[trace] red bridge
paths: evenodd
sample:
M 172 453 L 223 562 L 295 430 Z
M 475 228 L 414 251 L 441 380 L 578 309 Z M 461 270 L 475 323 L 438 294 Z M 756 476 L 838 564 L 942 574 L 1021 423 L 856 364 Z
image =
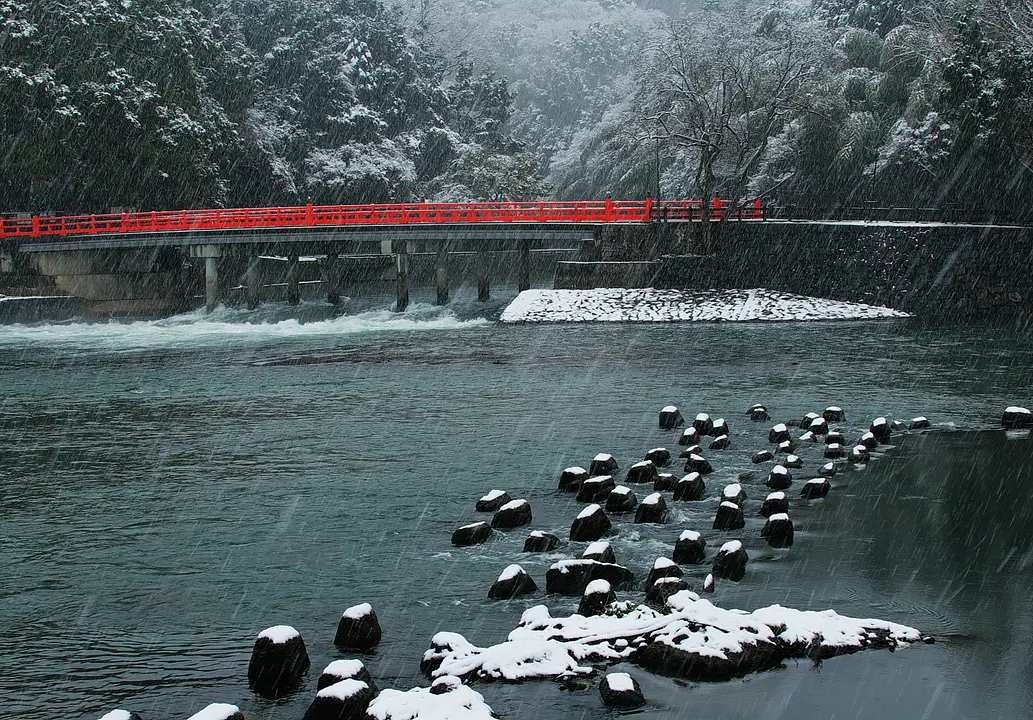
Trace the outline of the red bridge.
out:
M 0 220 L 0 238 L 29 238 L 36 239 L 186 232 L 334 228 L 362 227 L 368 230 L 374 227 L 493 224 L 543 225 L 591 225 L 664 221 L 679 222 L 701 222 L 704 218 L 702 202 L 697 200 L 657 202 L 647 198 L 643 201 L 618 201 L 491 203 L 433 203 L 255 208 L 141 212 L 70 216 L 12 218 Z M 759 200 L 730 212 L 734 205 L 715 197 L 707 217 L 711 219 L 762 220 L 763 211 Z

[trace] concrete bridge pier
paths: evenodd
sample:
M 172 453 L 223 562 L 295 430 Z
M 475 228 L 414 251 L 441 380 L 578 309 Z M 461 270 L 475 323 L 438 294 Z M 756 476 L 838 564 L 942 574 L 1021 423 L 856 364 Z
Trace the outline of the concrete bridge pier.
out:
M 521 292 L 530 289 L 530 240 L 519 240 L 518 253 L 518 290 Z
M 245 272 L 246 296 L 247 307 L 250 311 L 256 309 L 262 302 L 262 294 L 263 276 L 260 258 L 254 255 L 250 255 L 247 260 L 247 264 Z
M 396 281 L 396 312 L 403 312 L 409 304 L 409 261 L 407 240 L 392 240 L 392 250 L 395 259 Z
M 341 264 L 338 259 L 338 252 L 329 250 L 321 266 L 321 278 L 327 290 L 327 302 L 335 306 L 339 305 L 341 301 L 341 289 L 342 279 Z
M 288 261 L 286 277 L 287 288 L 286 299 L 289 306 L 296 306 L 300 304 L 300 293 L 299 284 L 300 276 L 299 259 L 298 254 L 294 253 L 288 256 Z
M 476 251 L 476 271 L 478 287 L 478 302 L 488 302 L 490 298 L 490 293 L 488 267 L 489 267 L 487 250 L 482 247 Z
M 222 247 L 217 245 L 190 246 L 190 253 L 192 257 L 205 259 L 205 290 L 206 308 L 208 312 L 214 311 L 221 297 L 221 291 L 219 283 L 219 270 L 218 261 L 222 254 Z
M 448 240 L 443 240 L 438 243 L 435 262 L 436 305 L 442 306 L 448 303 L 449 297 L 449 284 L 447 258 L 449 246 Z

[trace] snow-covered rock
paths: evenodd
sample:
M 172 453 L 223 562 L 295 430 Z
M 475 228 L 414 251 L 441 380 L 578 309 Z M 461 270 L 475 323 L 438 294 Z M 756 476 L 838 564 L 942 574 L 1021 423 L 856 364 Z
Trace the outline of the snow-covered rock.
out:
M 764 517 L 769 517 L 774 514 L 788 512 L 789 506 L 787 497 L 784 492 L 778 491 L 769 494 L 763 502 L 759 514 Z
M 375 694 L 374 688 L 362 680 L 350 678 L 345 679 L 319 690 L 303 716 L 303 720 L 362 720 Z
M 532 523 L 532 511 L 530 503 L 525 499 L 517 499 L 506 503 L 499 507 L 492 518 L 491 525 L 493 529 L 511 529 Z
M 452 544 L 459 547 L 464 547 L 482 543 L 486 541 L 492 534 L 492 529 L 489 523 L 481 521 L 462 526 L 453 532 L 451 540 Z
M 628 470 L 626 477 L 626 482 L 635 484 L 654 483 L 658 473 L 655 465 L 649 460 L 643 460 L 632 465 Z
M 523 552 L 547 552 L 552 550 L 559 544 L 560 540 L 556 535 L 542 531 L 532 531 L 525 540 Z
M 548 593 L 579 597 L 593 580 L 605 579 L 615 591 L 632 589 L 635 581 L 633 573 L 627 568 L 617 564 L 603 563 L 593 560 L 581 559 L 577 560 L 562 560 L 552 565 L 546 573 L 546 589 Z
M 588 478 L 582 482 L 576 496 L 576 500 L 580 502 L 587 502 L 591 503 L 605 501 L 616 485 L 611 475 L 603 475 Z
M 339 647 L 365 651 L 373 648 L 380 642 L 382 635 L 382 630 L 375 612 L 369 603 L 362 603 L 345 610 L 342 614 L 334 640 L 334 644 Z
M 461 683 L 459 679 L 452 676 L 441 676 L 428 688 L 414 688 L 405 692 L 386 688 L 366 709 L 367 717 L 373 720 L 488 720 L 495 717 L 491 707 L 486 704 L 482 695 Z
M 769 432 L 768 441 L 773 444 L 777 444 L 790 439 L 790 433 L 788 427 L 783 423 L 779 423 L 772 427 Z
M 701 456 L 693 453 L 689 457 L 686 462 L 684 471 L 687 473 L 696 472 L 705 475 L 713 472 L 713 468 L 711 464 L 708 460 Z
M 616 596 L 609 582 L 602 579 L 591 581 L 586 587 L 579 604 L 578 614 L 589 617 L 603 614 L 608 606 L 616 601 Z
M 634 709 L 645 705 L 645 700 L 640 687 L 636 680 L 626 673 L 610 673 L 605 676 L 600 683 L 600 695 L 605 705 L 621 709 Z
M 700 435 L 698 430 L 694 427 L 690 427 L 685 429 L 679 438 L 678 443 L 681 446 L 689 446 L 698 444 L 700 440 Z
M 501 574 L 489 590 L 488 599 L 508 599 L 536 592 L 539 588 L 534 581 L 519 564 L 510 564 Z
M 748 561 L 748 556 L 741 541 L 733 540 L 723 544 L 714 560 L 713 573 L 716 577 L 722 577 L 737 581 L 743 579 Z
M 609 519 L 601 507 L 597 504 L 591 504 L 580 513 L 571 525 L 569 540 L 574 541 L 596 541 L 610 532 L 612 525 Z
M 835 406 L 829 406 L 823 412 L 822 416 L 828 423 L 839 422 L 845 422 L 845 412 L 841 407 Z
M 660 411 L 659 420 L 659 428 L 662 430 L 670 430 L 684 425 L 684 419 L 679 409 L 675 406 L 666 406 Z
M 745 524 L 744 514 L 741 506 L 733 502 L 723 501 L 719 506 L 713 524 L 713 529 L 718 530 L 731 530 L 744 528 Z
M 700 473 L 696 472 L 692 472 L 684 476 L 675 484 L 673 498 L 674 501 L 696 501 L 701 500 L 705 491 L 705 483 Z
M 831 488 L 831 486 L 827 479 L 823 478 L 814 478 L 806 482 L 801 490 L 801 496 L 806 499 L 817 499 L 826 497 Z
M 667 503 L 659 492 L 654 492 L 642 500 L 636 511 L 634 523 L 648 523 L 661 524 L 666 522 L 668 513 Z
M 588 471 L 583 468 L 575 466 L 567 468 L 561 473 L 558 489 L 567 492 L 574 492 L 578 490 L 582 482 L 588 478 Z
M 673 577 L 678 578 L 683 577 L 684 573 L 677 563 L 668 558 L 662 557 L 656 559 L 645 581 L 645 586 L 647 590 L 660 578 L 669 577 Z
M 317 691 L 346 679 L 351 679 L 363 681 L 376 692 L 376 687 L 368 670 L 359 659 L 339 659 L 331 662 L 325 667 L 317 681 Z
M 605 563 L 616 564 L 615 554 L 610 543 L 605 541 L 597 541 L 589 544 L 582 555 L 582 559 L 594 560 L 600 562 Z
M 248 682 L 251 689 L 262 697 L 275 698 L 288 693 L 296 687 L 300 679 L 310 665 L 309 657 L 302 637 L 295 628 L 285 625 L 269 627 L 259 634 L 254 645 L 248 668 Z
M 931 423 L 925 416 L 920 416 L 912 419 L 909 424 L 908 429 L 912 431 L 931 428 Z
M 792 522 L 787 513 L 775 513 L 770 516 L 761 531 L 761 537 L 767 540 L 772 547 L 783 548 L 792 546 L 794 538 L 794 527 Z
M 731 442 L 727 434 L 718 436 L 709 444 L 708 449 L 715 450 L 722 450 L 727 449 L 731 446 Z
M 705 540 L 698 531 L 687 530 L 682 532 L 675 544 L 672 557 L 674 562 L 680 564 L 699 564 L 703 562 L 705 558 L 706 544 Z
M 792 483 L 792 475 L 786 467 L 782 465 L 777 465 L 773 467 L 765 484 L 770 488 L 774 490 L 783 490 L 788 488 Z
M 506 491 L 495 489 L 486 494 L 477 501 L 475 508 L 478 512 L 494 512 L 500 509 L 504 505 L 512 501 L 512 499 Z
M 1006 408 L 1002 416 L 1002 426 L 1006 429 L 1021 429 L 1033 427 L 1033 412 L 1024 407 L 1018 406 L 1011 406 Z
M 745 491 L 739 483 L 732 483 L 723 487 L 722 494 L 722 501 L 733 503 L 741 507 L 747 498 Z
M 775 456 L 773 452 L 769 450 L 763 450 L 754 454 L 750 460 L 755 464 L 759 464 L 773 460 Z
M 212 703 L 188 718 L 188 720 L 244 720 L 244 715 L 236 705 L 225 703 Z
M 652 448 L 645 455 L 644 460 L 650 461 L 657 468 L 665 467 L 671 463 L 671 453 L 665 448 Z
M 614 488 L 607 499 L 605 508 L 606 512 L 613 513 L 627 513 L 634 512 L 638 502 L 636 495 L 630 488 L 621 485 Z
M 593 459 L 590 464 L 589 471 L 589 476 L 592 477 L 616 474 L 619 469 L 618 463 L 614 457 L 607 453 L 599 453 Z

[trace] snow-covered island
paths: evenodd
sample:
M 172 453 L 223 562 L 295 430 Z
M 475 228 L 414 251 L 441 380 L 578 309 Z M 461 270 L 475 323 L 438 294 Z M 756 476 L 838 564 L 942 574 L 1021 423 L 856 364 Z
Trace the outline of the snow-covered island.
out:
M 906 313 L 883 307 L 796 295 L 762 289 L 685 291 L 678 290 L 600 288 L 587 290 L 560 290 L 534 289 L 521 292 L 503 312 L 499 320 L 504 323 L 619 322 L 753 322 L 880 319 L 909 317 Z

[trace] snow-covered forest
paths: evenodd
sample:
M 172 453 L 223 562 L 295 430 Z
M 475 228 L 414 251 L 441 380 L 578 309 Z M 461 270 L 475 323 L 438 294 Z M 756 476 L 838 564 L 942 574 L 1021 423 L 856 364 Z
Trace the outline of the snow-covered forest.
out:
M 625 0 L 0 0 L 0 134 L 3 143 L 0 211 L 100 211 L 114 206 L 147 209 L 377 201 L 637 197 L 730 197 L 823 208 L 874 203 L 1021 215 L 1033 187 L 1033 7 L 1027 0 L 815 0 L 811 2 L 732 0 L 635 4 Z

